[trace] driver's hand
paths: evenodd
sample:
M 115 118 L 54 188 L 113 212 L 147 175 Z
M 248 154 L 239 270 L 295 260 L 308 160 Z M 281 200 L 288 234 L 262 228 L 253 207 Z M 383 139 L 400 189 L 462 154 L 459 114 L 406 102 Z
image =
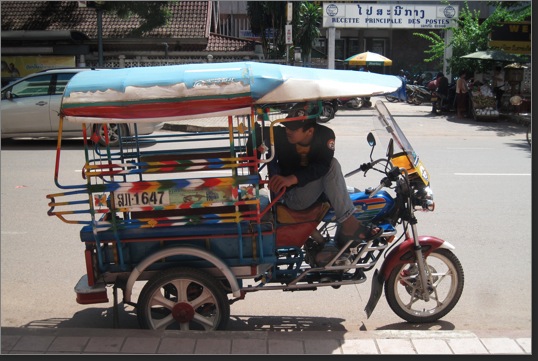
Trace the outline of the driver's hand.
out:
M 283 188 L 286 188 L 291 186 L 297 184 L 298 180 L 297 179 L 294 175 L 287 176 L 276 175 L 272 177 L 271 177 L 268 184 L 269 190 L 275 193 L 280 193 Z

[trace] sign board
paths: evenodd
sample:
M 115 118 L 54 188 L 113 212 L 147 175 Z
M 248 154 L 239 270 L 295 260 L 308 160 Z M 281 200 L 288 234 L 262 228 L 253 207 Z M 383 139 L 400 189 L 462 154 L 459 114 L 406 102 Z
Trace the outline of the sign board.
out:
M 339 28 L 391 28 L 406 29 L 410 28 L 415 29 L 441 29 L 457 25 L 454 20 L 458 18 L 459 5 L 438 5 L 404 4 L 399 3 L 393 4 L 359 3 L 323 3 L 323 27 L 328 28 L 332 27 Z
M 2 65 L 1 72 L 1 77 L 22 77 L 42 70 L 54 68 L 75 67 L 75 56 L 2 56 L 1 61 Z
M 518 54 L 530 55 L 531 51 L 531 22 L 511 22 L 509 23 L 504 23 L 498 27 L 494 27 L 490 35 L 490 40 L 487 44 L 491 47 L 500 48 L 509 53 Z
M 286 45 L 292 45 L 293 43 L 292 29 L 292 25 L 285 25 L 285 41 Z
M 288 2 L 287 5 L 287 22 L 290 23 L 292 22 L 293 16 L 293 4 L 292 2 Z
M 252 32 L 252 30 L 248 29 L 244 30 L 239 30 L 239 37 L 241 38 L 245 38 L 256 41 L 261 41 L 261 34 L 257 34 Z M 276 32 L 275 32 L 273 28 L 267 28 L 269 29 L 265 29 L 265 38 L 268 39 L 273 39 Z

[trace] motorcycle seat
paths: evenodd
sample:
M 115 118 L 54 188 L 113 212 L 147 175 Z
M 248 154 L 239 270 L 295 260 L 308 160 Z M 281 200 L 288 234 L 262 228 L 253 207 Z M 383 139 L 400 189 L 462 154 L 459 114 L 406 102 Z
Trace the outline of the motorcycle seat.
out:
M 282 203 L 276 204 L 276 219 L 277 223 L 284 224 L 288 224 L 310 222 L 320 222 L 330 208 L 330 204 L 327 202 L 317 202 L 305 210 L 295 210 L 291 209 Z

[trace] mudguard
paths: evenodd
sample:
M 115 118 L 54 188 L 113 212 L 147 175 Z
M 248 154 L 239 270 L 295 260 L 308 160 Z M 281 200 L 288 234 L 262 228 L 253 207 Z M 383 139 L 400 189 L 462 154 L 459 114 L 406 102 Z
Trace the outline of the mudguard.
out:
M 380 268 L 376 269 L 372 278 L 371 293 L 367 304 L 365 310 L 368 319 L 369 318 L 381 296 L 383 285 L 394 268 L 403 264 L 415 262 L 415 257 L 414 242 L 412 238 L 408 238 L 398 245 L 390 252 L 389 252 Z M 449 243 L 439 238 L 432 236 L 419 236 L 419 242 L 422 248 L 424 259 L 433 251 L 439 248 L 447 248 L 452 249 L 456 248 Z

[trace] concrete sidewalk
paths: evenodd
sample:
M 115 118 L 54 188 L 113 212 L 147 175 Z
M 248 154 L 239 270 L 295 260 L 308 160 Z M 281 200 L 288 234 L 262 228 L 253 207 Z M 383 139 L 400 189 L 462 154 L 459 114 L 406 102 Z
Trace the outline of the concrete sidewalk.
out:
M 287 355 L 307 354 L 316 355 L 345 354 L 430 354 L 489 355 L 494 354 L 531 355 L 531 337 L 480 337 L 469 331 L 400 331 L 393 330 L 353 332 L 323 332 L 317 331 L 299 332 L 249 331 L 213 331 L 209 332 L 193 331 L 186 333 L 179 331 L 157 331 L 132 329 L 62 328 L 51 329 L 43 328 L 1 328 L 2 354 L 164 354 L 205 355 L 209 354 L 232 355 L 280 354 Z

